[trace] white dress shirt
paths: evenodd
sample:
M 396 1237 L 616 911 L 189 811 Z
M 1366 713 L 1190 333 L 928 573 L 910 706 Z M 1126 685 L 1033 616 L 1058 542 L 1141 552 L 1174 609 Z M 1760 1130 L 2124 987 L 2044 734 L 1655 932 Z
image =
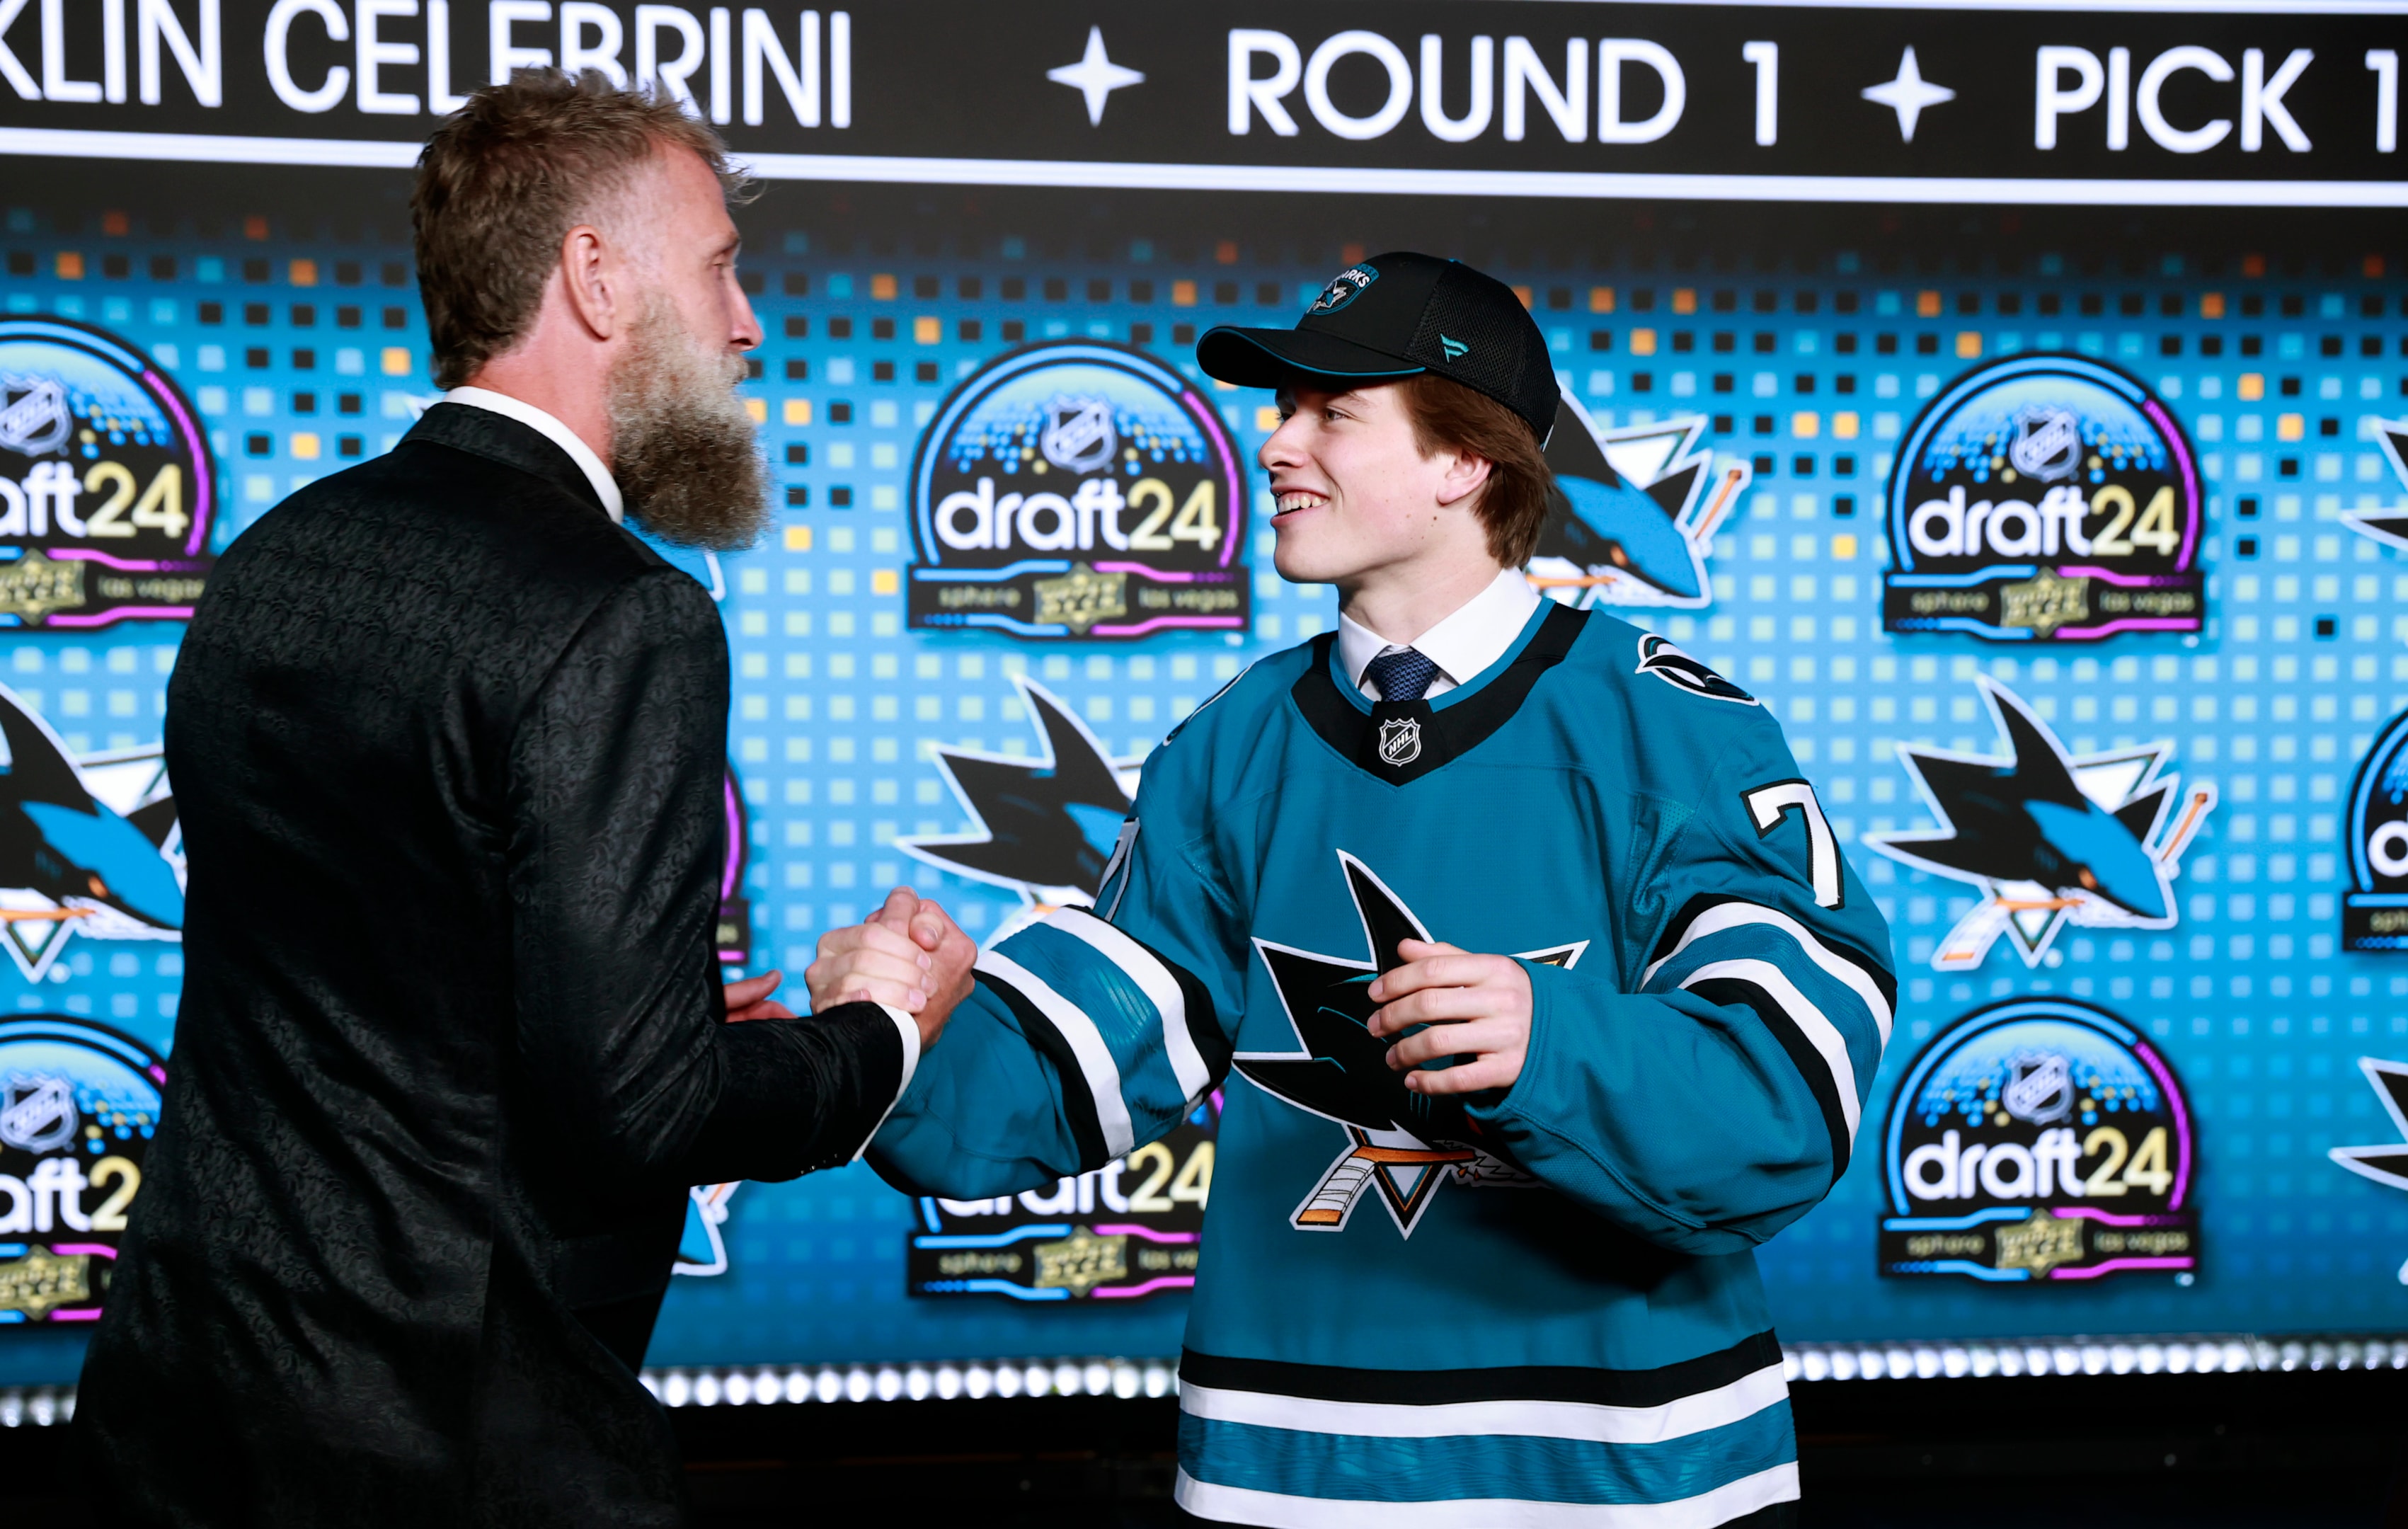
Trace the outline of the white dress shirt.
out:
M 1438 670 L 1423 697 L 1430 701 L 1473 678 L 1499 659 L 1516 641 L 1541 598 L 1519 568 L 1506 568 L 1481 592 L 1409 644 L 1394 643 L 1341 614 L 1338 640 L 1340 661 L 1352 683 L 1367 699 L 1382 699 L 1365 674 L 1369 664 L 1382 653 L 1412 649 L 1436 664 Z
M 624 523 L 624 497 L 617 483 L 594 450 L 554 416 L 535 406 L 507 394 L 477 387 L 465 386 L 450 390 L 439 401 L 489 410 L 513 420 L 538 431 L 564 450 L 584 474 L 614 523 Z
M 508 394 L 475 387 L 460 387 L 449 391 L 440 401 L 489 410 L 525 424 L 561 447 L 583 472 L 614 523 L 624 523 L 624 495 L 595 450 L 550 412 Z M 881 1004 L 897 1029 L 904 1051 L 901 1076 L 896 1097 L 897 1102 L 911 1081 L 922 1049 L 917 1022 L 906 1011 Z M 865 1153 L 870 1138 L 865 1137 L 853 1156 L 855 1162 Z

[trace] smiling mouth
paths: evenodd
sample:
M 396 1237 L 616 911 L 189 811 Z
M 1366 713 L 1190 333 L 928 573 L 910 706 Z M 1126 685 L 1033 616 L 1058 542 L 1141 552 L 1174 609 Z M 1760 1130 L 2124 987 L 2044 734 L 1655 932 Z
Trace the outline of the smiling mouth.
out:
M 1326 505 L 1329 502 L 1326 496 L 1312 491 L 1290 489 L 1276 492 L 1274 498 L 1275 506 L 1274 522 L 1290 514 Z

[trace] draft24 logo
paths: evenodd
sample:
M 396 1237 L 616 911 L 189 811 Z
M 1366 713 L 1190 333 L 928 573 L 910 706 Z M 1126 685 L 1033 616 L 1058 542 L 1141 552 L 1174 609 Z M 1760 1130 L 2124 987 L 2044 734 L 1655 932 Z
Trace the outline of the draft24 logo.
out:
M 2200 477 L 2187 441 L 2165 407 L 2134 379 L 2085 356 L 2021 354 L 1975 369 L 1941 393 L 1915 420 L 1888 483 L 1886 522 L 1893 566 L 1884 577 L 1883 625 L 1893 633 L 1957 632 L 2005 641 L 2085 642 L 2131 631 L 2198 632 L 2204 625 L 2204 577 L 2198 565 L 2202 510 Z
M 132 1203 L 141 1188 L 146 1150 L 159 1123 L 165 1072 L 161 1057 L 137 1040 L 91 1022 L 49 1015 L 24 1015 L 0 1022 L 0 1323 L 89 1321 L 97 1318 Z
M 93 627 L 128 618 L 188 618 L 206 580 L 215 487 L 208 450 L 196 416 L 170 379 L 138 351 L 104 331 L 51 319 L 0 320 L 0 624 L 58 628 Z
M 1547 442 L 1546 460 L 1554 474 L 1550 508 L 1526 573 L 1532 585 L 1554 600 L 1577 607 L 1603 605 L 1698 608 L 1713 600 L 1706 559 L 1713 533 L 1751 479 L 1748 465 L 1732 461 L 1713 479 L 1712 452 L 1698 449 L 1707 422 L 1694 416 L 1609 431 L 1598 427 L 1568 389 L 1560 396 L 1558 424 Z
M 966 379 L 945 402 L 917 448 L 911 480 L 915 561 L 910 576 L 909 620 L 915 629 L 981 628 L 1029 638 L 1129 639 L 1179 629 L 1241 632 L 1247 627 L 1251 593 L 1240 560 L 1245 493 L 1234 446 L 1218 415 L 1182 377 L 1140 350 L 1097 342 L 1039 344 L 1005 355 Z
M 2001 934 L 2009 936 L 2028 967 L 2042 965 L 2064 924 L 2107 929 L 2165 929 L 2176 924 L 2179 910 L 2172 887 L 2182 854 L 2215 804 L 2214 788 L 2197 784 L 2184 796 L 2178 775 L 2160 775 L 2173 750 L 2164 742 L 2077 757 L 2069 754 L 2042 721 L 2006 687 L 1984 677 L 1978 683 L 2009 751 L 1997 757 L 1898 745 L 1899 758 L 1941 826 L 1937 829 L 1865 834 L 1862 843 L 1901 863 L 1978 887 L 1982 899 L 1940 942 L 1931 964 L 1942 972 L 1977 969 Z
M 1896 1277 L 1956 1275 L 1993 1283 L 2087 1280 L 2123 1272 L 2166 1272 L 2186 1277 L 2198 1267 L 2201 1240 L 2191 1192 L 2196 1174 L 2192 1117 L 2185 1093 L 2163 1056 L 2133 1028 L 2106 1011 L 2069 1000 L 2023 998 L 1975 1011 L 1935 1037 L 1919 1054 L 1893 1099 L 1884 1135 L 1884 1159 L 1890 1210 L 1879 1228 L 1880 1272 Z

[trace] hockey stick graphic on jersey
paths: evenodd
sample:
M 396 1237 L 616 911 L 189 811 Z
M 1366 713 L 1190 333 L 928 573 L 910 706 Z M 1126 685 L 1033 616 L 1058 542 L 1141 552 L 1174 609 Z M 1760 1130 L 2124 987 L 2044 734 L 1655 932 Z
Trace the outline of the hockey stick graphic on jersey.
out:
M 1465 1175 L 1479 1161 L 1478 1136 L 1458 1099 L 1416 1093 L 1386 1062 L 1389 1042 L 1369 1032 L 1368 1018 L 1380 1007 L 1368 996 L 1369 984 L 1380 973 L 1404 964 L 1398 946 L 1404 939 L 1434 940 L 1404 903 L 1356 858 L 1340 850 L 1340 860 L 1373 962 L 1333 958 L 1259 939 L 1255 943 L 1303 1050 L 1287 1053 L 1242 1052 L 1232 1060 L 1249 1080 L 1293 1106 L 1339 1123 L 1347 1131 L 1349 1146 L 1322 1176 L 1290 1219 L 1297 1230 L 1341 1231 L 1365 1190 L 1377 1186 L 1399 1227 L 1408 1235 L 1445 1169 Z M 1526 958 L 1568 966 L 1576 961 L 1585 942 L 1528 953 Z M 1397 1181 L 1398 1171 L 1419 1169 L 1409 1187 Z

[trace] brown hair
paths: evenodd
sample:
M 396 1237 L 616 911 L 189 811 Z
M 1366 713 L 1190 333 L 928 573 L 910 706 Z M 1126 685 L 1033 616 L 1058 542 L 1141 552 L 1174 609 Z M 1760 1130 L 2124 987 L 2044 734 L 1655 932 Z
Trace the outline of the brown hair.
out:
M 1552 477 L 1539 441 L 1525 420 L 1509 407 L 1450 379 L 1424 372 L 1398 384 L 1420 453 L 1426 458 L 1448 449 L 1484 457 L 1491 464 L 1490 475 L 1473 509 L 1485 529 L 1487 550 L 1504 567 L 1523 567 L 1534 553 L 1548 508 Z
M 459 386 L 517 342 L 534 316 L 567 231 L 624 190 L 638 167 L 665 148 L 691 150 L 713 170 L 730 202 L 743 201 L 748 180 L 728 164 L 724 144 L 710 126 L 688 115 L 668 93 L 620 91 L 596 70 L 573 77 L 550 68 L 515 71 L 507 83 L 480 88 L 437 127 L 421 155 L 411 206 L 420 290 L 428 322 L 437 386 Z

